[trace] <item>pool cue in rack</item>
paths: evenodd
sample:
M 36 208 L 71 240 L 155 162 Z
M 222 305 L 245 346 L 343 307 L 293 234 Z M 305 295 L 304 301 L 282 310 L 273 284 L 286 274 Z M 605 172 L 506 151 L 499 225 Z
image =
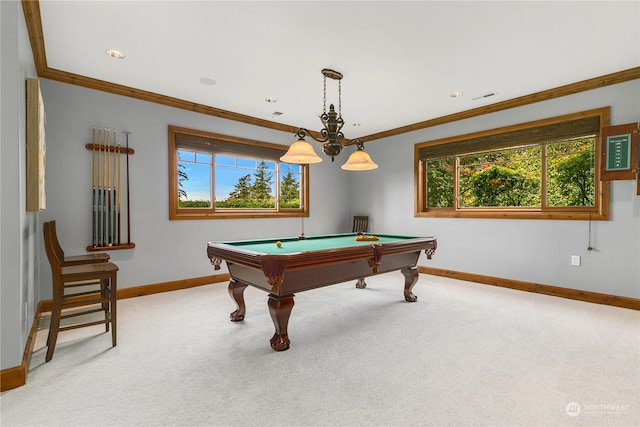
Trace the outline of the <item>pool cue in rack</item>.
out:
M 124 132 L 127 140 L 127 147 L 123 148 L 117 138 L 117 131 L 106 128 L 92 128 L 92 144 L 86 144 L 86 148 L 92 151 L 92 232 L 91 245 L 86 248 L 90 250 L 130 249 L 136 246 L 131 241 L 129 195 L 129 154 L 133 154 L 133 149 L 129 148 L 128 136 L 130 132 Z M 122 152 L 126 153 L 127 219 L 127 242 L 123 243 L 122 230 L 122 220 L 121 216 L 122 210 Z

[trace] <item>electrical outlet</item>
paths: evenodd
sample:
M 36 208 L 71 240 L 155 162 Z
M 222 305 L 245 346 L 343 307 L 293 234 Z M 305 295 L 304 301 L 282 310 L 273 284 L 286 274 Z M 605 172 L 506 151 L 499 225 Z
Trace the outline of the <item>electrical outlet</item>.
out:
M 572 256 L 571 257 L 571 265 L 574 266 L 580 266 L 581 264 L 581 257 L 576 255 Z

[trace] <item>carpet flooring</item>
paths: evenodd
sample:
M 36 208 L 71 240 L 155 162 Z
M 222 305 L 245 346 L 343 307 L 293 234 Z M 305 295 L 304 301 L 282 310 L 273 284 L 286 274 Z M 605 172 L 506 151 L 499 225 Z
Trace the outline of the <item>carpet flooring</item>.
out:
M 223 283 L 118 301 L 118 346 L 113 349 L 103 328 L 93 327 L 61 333 L 52 362 L 45 363 L 46 320 L 39 331 L 26 385 L 0 395 L 0 425 L 7 426 L 632 426 L 640 426 L 640 312 L 575 301 L 421 274 L 414 291 L 419 301 L 407 304 L 402 295 L 404 278 L 397 272 L 367 278 L 368 288 L 357 290 L 352 282 L 297 294 L 289 324 L 290 350 L 275 353 L 268 343 L 275 330 L 267 309 L 267 293 L 250 287 L 246 291 L 247 316 L 243 322 L 229 322 L 229 313 L 236 308 Z

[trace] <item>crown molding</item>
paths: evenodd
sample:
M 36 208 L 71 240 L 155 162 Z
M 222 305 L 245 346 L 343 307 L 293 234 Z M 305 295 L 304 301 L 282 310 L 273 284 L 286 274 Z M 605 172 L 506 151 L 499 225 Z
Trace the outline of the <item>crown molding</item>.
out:
M 39 0 L 22 0 L 23 8 L 36 68 L 39 77 L 132 98 L 248 124 L 285 132 L 295 133 L 299 127 L 283 124 L 180 99 L 63 71 L 48 67 L 40 11 Z M 542 91 L 492 104 L 384 131 L 359 138 L 364 143 L 444 124 L 552 99 L 620 83 L 640 78 L 640 66 L 625 70 Z M 346 146 L 354 143 L 349 140 L 344 140 Z M 317 137 L 321 137 L 320 133 L 311 131 Z

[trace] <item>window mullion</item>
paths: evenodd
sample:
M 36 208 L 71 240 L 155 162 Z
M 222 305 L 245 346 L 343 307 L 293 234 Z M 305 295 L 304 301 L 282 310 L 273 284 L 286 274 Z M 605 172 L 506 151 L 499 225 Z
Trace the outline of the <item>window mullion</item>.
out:
M 541 192 L 541 209 L 544 210 L 547 208 L 547 144 L 542 144 L 540 152 L 541 152 L 541 186 L 540 184 Z
M 280 163 L 276 161 L 275 166 L 275 195 L 274 193 L 275 201 L 275 205 L 276 211 L 280 212 Z
M 212 201 L 212 205 L 211 208 L 212 212 L 216 212 L 216 193 L 215 189 L 216 177 L 215 167 L 216 163 L 216 153 L 212 151 L 211 156 L 211 162 L 210 185 L 210 197 Z
M 460 162 L 460 158 L 456 155 L 454 163 L 453 161 L 454 167 L 454 174 L 453 172 L 454 180 L 454 209 L 456 212 L 459 208 L 460 195 L 459 192 L 459 178 Z

